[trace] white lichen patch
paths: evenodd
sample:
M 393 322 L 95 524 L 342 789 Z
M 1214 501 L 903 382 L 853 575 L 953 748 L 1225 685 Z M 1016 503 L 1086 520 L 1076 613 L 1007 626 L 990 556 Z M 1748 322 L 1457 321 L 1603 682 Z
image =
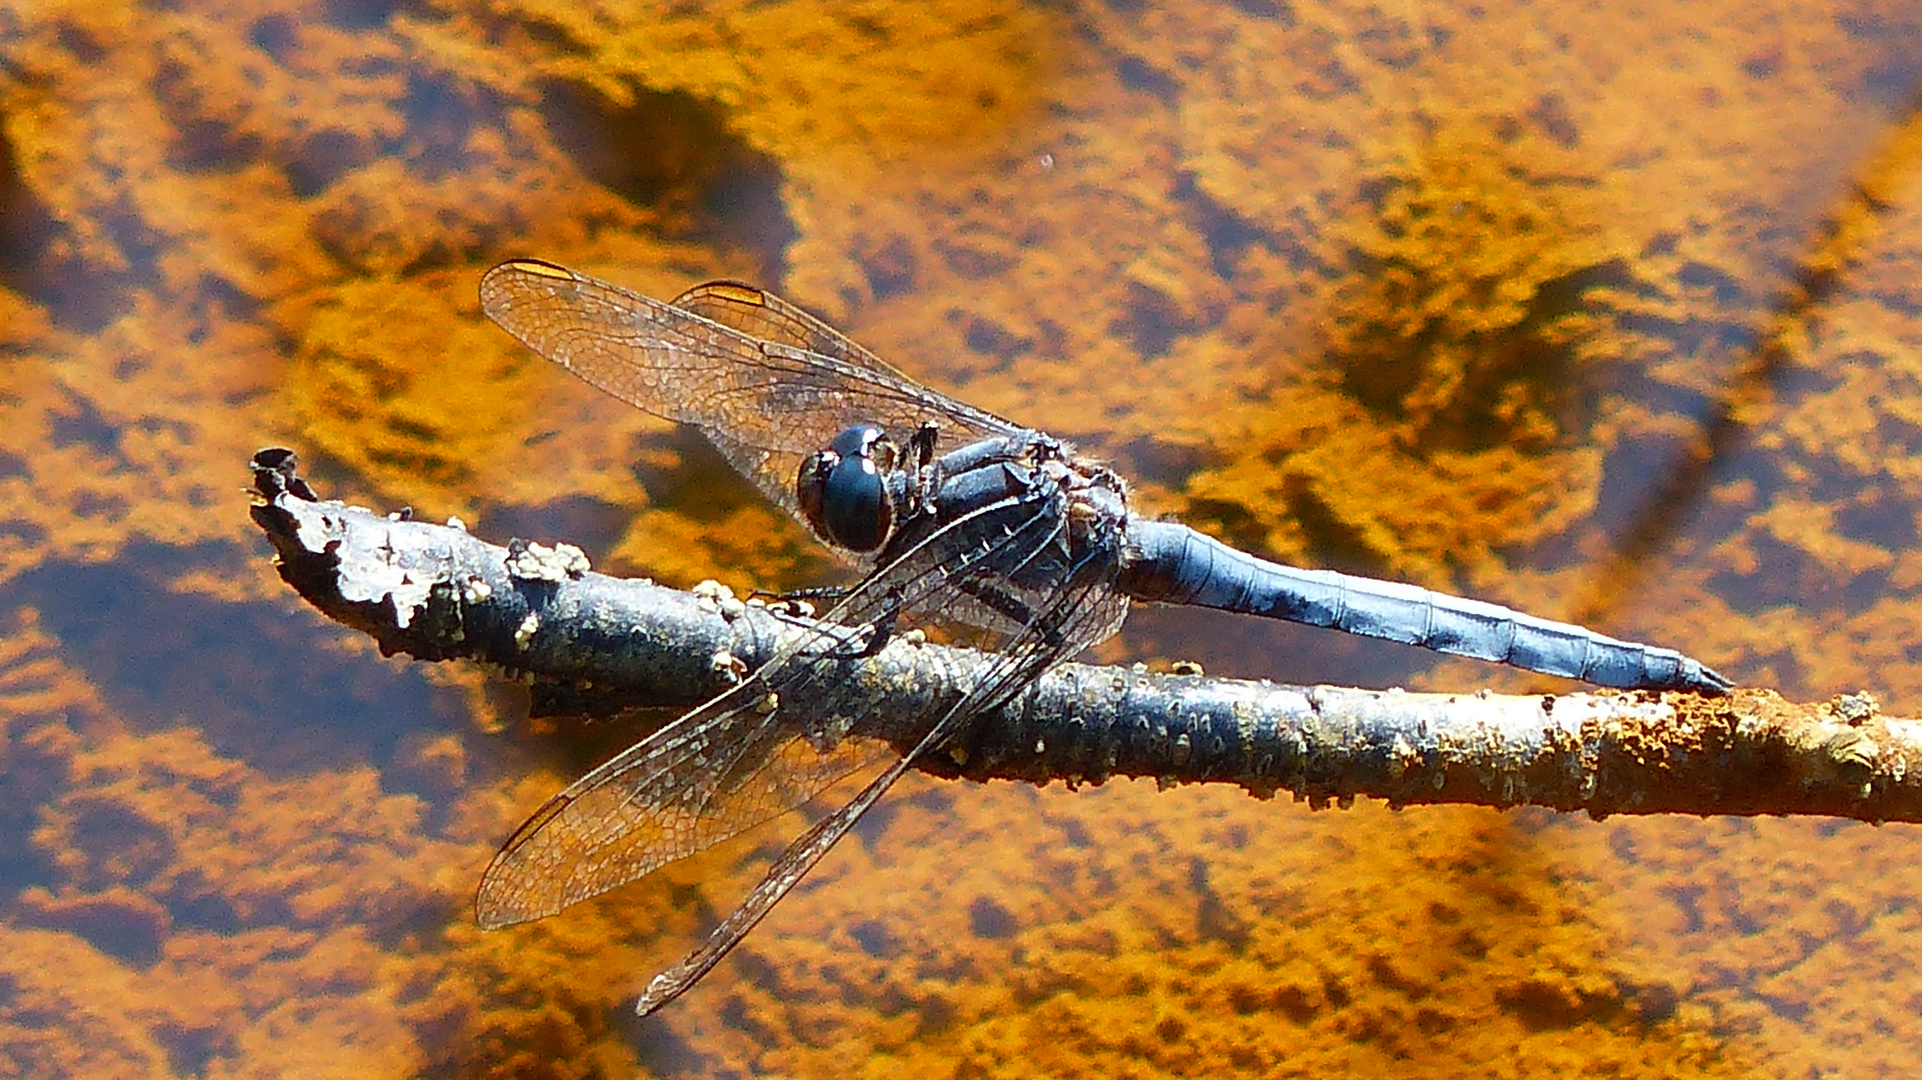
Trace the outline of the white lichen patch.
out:
M 747 673 L 748 665 L 729 650 L 720 648 L 710 658 L 710 668 L 731 684 L 740 682 Z
M 712 579 L 707 579 L 697 584 L 690 590 L 690 594 L 695 597 L 698 604 L 704 611 L 717 614 L 723 613 L 737 598 L 730 587 Z
M 523 547 L 511 553 L 506 562 L 506 569 L 511 576 L 523 580 L 558 582 L 579 577 L 591 567 L 582 549 L 562 542 L 551 547 L 530 541 Z

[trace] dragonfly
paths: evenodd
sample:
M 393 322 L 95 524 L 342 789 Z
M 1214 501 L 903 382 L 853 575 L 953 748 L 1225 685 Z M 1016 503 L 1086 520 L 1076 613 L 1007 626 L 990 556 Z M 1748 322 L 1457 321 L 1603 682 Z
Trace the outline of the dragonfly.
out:
M 665 303 L 547 262 L 515 259 L 489 270 L 480 287 L 484 313 L 525 345 L 609 394 L 654 415 L 694 426 L 767 496 L 861 568 L 861 577 L 824 614 L 819 635 L 797 637 L 739 682 L 581 777 L 542 806 L 506 841 L 484 874 L 475 903 L 478 922 L 491 929 L 545 917 L 800 807 L 858 771 L 881 768 L 877 776 L 789 844 L 756 887 L 689 957 L 651 980 L 637 1006 L 646 1015 L 698 982 L 815 864 L 915 761 L 1018 695 L 1051 666 L 1116 633 L 1133 601 L 1196 605 L 1338 629 L 1621 689 L 1726 694 L 1730 681 L 1683 654 L 1411 585 L 1265 561 L 1178 523 L 1134 514 L 1123 477 L 1062 441 L 924 387 L 804 310 L 752 285 L 716 280 Z M 824 678 L 814 660 L 837 649 L 879 650 L 903 615 L 967 624 L 991 636 L 990 665 L 906 753 L 862 733 L 861 702 L 853 689 Z M 830 726 L 788 717 L 781 700 L 833 701 L 846 695 L 849 708 L 809 711 L 839 717 Z

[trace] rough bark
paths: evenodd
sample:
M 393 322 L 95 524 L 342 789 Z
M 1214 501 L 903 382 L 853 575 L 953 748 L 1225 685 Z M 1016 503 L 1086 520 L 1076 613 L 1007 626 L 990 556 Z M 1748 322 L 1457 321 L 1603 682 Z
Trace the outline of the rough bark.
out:
M 916 765 L 944 776 L 1099 783 L 1112 776 L 1153 777 L 1165 783 L 1229 782 L 1262 796 L 1284 790 L 1318 803 L 1369 796 L 1393 803 L 1533 804 L 1592 813 L 1817 814 L 1877 821 L 1922 819 L 1922 722 L 1885 716 L 1866 693 L 1796 705 L 1767 690 L 1739 690 L 1728 697 L 1614 692 L 1549 695 L 1435 694 L 1284 685 L 1068 663 L 1057 666 L 1008 706 L 981 716 L 961 738 Z M 770 655 L 785 635 L 806 632 L 809 620 L 736 600 L 721 586 L 686 592 L 593 573 L 579 551 L 565 545 L 485 544 L 456 524 L 436 525 L 320 500 L 297 474 L 287 450 L 256 455 L 254 519 L 274 544 L 280 575 L 328 617 L 373 636 L 386 654 L 479 661 L 598 708 L 692 704 L 719 692 Z M 821 659 L 870 697 L 868 731 L 905 748 L 916 742 L 940 707 L 965 691 L 990 659 L 979 652 L 920 643 L 904 636 L 873 657 Z

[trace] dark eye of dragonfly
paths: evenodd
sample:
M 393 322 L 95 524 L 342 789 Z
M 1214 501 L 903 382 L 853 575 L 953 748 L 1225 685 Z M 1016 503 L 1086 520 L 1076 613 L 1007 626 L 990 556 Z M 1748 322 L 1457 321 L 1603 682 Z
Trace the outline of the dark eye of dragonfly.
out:
M 896 448 L 879 426 L 864 423 L 843 430 L 827 447 L 803 461 L 797 480 L 797 497 L 804 516 L 817 535 L 835 545 L 860 553 L 879 549 L 892 531 L 895 510 L 887 481 L 897 458 Z

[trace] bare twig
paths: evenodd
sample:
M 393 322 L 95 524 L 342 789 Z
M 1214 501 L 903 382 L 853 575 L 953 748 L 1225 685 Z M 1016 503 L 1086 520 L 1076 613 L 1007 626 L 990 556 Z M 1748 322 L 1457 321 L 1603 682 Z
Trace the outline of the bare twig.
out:
M 1802 706 L 1757 689 L 1722 697 L 1615 692 L 1520 696 L 1423 694 L 1293 686 L 1064 663 L 1005 708 L 984 716 L 960 740 L 918 765 L 946 776 L 1099 783 L 1112 776 L 1155 777 L 1165 783 L 1232 782 L 1263 796 L 1282 790 L 1318 803 L 1369 795 L 1393 803 L 1533 804 L 1592 813 L 1819 814 L 1869 820 L 1922 821 L 1922 722 L 1885 716 L 1865 693 Z M 256 454 L 254 518 L 276 547 L 279 573 L 324 614 L 373 636 L 387 654 L 480 660 L 544 685 L 591 690 L 609 704 L 687 705 L 722 691 L 809 622 L 735 600 L 719 587 L 690 593 L 589 572 L 581 553 L 565 545 L 485 544 L 456 525 L 433 525 L 319 500 L 296 473 L 291 451 Z M 974 651 L 896 640 L 874 657 L 822 657 L 837 679 L 864 688 L 879 718 L 866 731 L 905 748 L 981 673 L 985 657 Z

